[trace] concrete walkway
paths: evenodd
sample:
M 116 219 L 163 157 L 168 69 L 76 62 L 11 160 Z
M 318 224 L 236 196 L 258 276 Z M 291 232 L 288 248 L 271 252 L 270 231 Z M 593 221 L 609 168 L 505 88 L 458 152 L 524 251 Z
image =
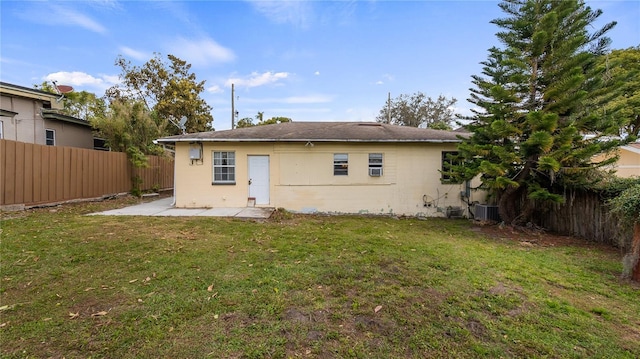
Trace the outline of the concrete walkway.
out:
M 224 217 L 231 217 L 257 219 L 266 219 L 270 217 L 274 208 L 254 207 L 232 208 L 178 208 L 172 207 L 173 197 L 169 197 L 141 204 L 128 207 L 89 214 L 92 215 L 114 215 L 125 216 L 129 215 L 144 216 L 201 216 Z

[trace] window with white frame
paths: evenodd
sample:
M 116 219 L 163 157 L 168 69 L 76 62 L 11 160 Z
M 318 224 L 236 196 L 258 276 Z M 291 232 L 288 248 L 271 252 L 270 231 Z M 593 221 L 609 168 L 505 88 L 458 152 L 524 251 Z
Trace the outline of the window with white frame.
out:
M 235 184 L 235 152 L 231 151 L 213 151 L 213 184 Z
M 45 129 L 45 144 L 49 146 L 55 146 L 55 130 L 51 129 Z
M 348 175 L 348 154 L 340 153 L 336 153 L 338 154 L 334 154 L 334 176 L 344 176 Z
M 369 171 L 369 176 L 375 177 L 379 177 L 382 176 L 383 172 L 383 154 L 381 153 L 369 153 L 369 163 L 368 167 Z

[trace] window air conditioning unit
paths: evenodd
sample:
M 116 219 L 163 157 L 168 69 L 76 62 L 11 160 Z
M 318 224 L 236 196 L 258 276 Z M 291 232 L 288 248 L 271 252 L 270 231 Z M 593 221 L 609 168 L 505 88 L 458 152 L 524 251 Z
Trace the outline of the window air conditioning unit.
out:
M 475 204 L 475 212 L 474 216 L 476 220 L 487 221 L 494 221 L 499 222 L 501 221 L 498 210 L 498 206 L 493 205 L 479 204 Z
M 382 176 L 383 171 L 382 168 L 369 168 L 369 175 L 372 177 L 378 177 Z

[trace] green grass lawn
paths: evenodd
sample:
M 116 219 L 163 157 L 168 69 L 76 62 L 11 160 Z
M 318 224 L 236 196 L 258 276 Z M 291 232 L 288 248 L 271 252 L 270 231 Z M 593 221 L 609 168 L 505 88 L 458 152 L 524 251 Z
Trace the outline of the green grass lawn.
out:
M 550 246 L 487 235 L 467 220 L 401 219 L 382 217 L 293 215 L 283 213 L 266 222 L 231 219 L 85 216 L 91 212 L 124 204 L 120 201 L 110 201 L 4 214 L 1 224 L 0 357 L 11 358 L 405 358 L 547 357 L 552 358 L 637 358 L 640 352 L 640 287 L 620 279 L 622 257 L 617 251 L 595 246 L 559 244 Z

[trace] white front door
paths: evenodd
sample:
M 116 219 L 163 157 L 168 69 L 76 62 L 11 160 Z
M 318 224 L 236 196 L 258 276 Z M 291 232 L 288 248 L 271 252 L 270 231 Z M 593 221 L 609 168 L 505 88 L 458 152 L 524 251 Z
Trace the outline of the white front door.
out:
M 269 163 L 269 155 L 250 155 L 248 158 L 249 190 L 249 197 L 255 198 L 255 204 L 264 205 L 270 203 L 269 176 L 270 178 Z

